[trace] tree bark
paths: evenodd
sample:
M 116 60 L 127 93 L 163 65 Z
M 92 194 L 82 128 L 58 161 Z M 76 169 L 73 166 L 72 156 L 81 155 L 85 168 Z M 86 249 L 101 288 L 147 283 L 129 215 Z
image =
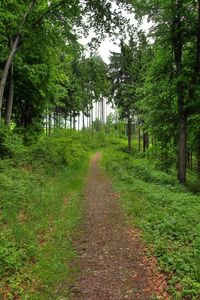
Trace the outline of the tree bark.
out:
M 174 52 L 176 71 L 177 84 L 176 88 L 177 96 L 178 109 L 179 131 L 178 154 L 178 178 L 181 183 L 184 184 L 186 183 L 186 166 L 187 158 L 186 151 L 187 129 L 187 116 L 185 111 L 184 96 L 185 87 L 184 89 L 184 83 L 181 78 L 183 66 L 182 65 L 183 53 L 182 18 L 182 12 L 183 2 L 182 0 L 178 0 L 176 4 L 175 11 L 175 15 L 173 19 L 172 28 L 172 43 Z
M 1 79 L 0 86 L 0 120 L 1 122 L 2 108 L 3 98 L 4 94 L 5 86 L 7 80 L 9 69 L 11 68 L 11 64 L 14 56 L 17 50 L 17 49 L 19 42 L 19 38 L 20 40 L 19 34 L 15 39 L 15 41 L 14 41 L 9 55 L 5 65 Z
M 48 118 L 49 116 L 49 137 L 51 135 L 52 121 L 51 113 L 50 112 Z
M 85 121 L 84 110 L 82 113 L 82 121 L 83 125 L 82 123 L 82 129 L 85 130 Z
M 76 130 L 76 115 L 74 110 L 73 115 L 73 129 Z
M 141 149 L 141 134 L 140 125 L 138 125 L 138 150 L 140 153 Z
M 184 115 L 180 116 L 179 123 L 179 144 L 178 163 L 178 178 L 181 183 L 184 184 L 186 183 L 186 166 L 187 156 L 186 151 L 187 133 L 187 119 L 185 115 L 183 114 Z
M 94 126 L 93 113 L 93 107 L 91 110 L 91 119 L 92 133 L 92 141 L 94 138 Z
M 102 124 L 106 123 L 105 122 L 104 115 L 104 99 L 102 96 Z
M 70 111 L 70 129 L 72 129 L 72 111 Z
M 131 118 L 130 111 L 128 111 L 128 121 L 127 128 L 128 142 L 128 150 L 131 151 L 131 144 L 132 130 L 132 122 Z
M 145 133 L 143 133 L 143 151 L 145 154 L 146 150 L 146 140 Z
M 24 14 L 22 23 L 20 31 L 18 33 L 15 38 L 12 46 L 8 57 L 5 65 L 1 79 L 0 86 L 0 121 L 1 123 L 2 107 L 3 99 L 6 81 L 7 81 L 8 73 L 12 62 L 16 52 L 18 49 L 20 38 L 21 32 L 27 20 L 29 14 L 33 7 L 36 3 L 37 0 L 32 0 L 30 3 L 28 8 L 25 14 Z
M 6 111 L 6 125 L 9 126 L 10 124 L 11 117 L 13 104 L 14 92 L 14 70 L 13 63 L 11 63 L 10 70 L 9 87 L 9 91 L 7 104 Z

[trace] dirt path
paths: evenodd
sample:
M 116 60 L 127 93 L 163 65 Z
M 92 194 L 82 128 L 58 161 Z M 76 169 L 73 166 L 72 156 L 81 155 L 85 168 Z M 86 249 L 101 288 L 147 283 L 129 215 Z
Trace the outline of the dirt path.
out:
M 113 299 L 117 300 L 132 299 L 136 300 L 151 299 L 153 295 L 160 295 L 162 299 L 168 299 L 167 293 L 165 292 L 166 284 L 164 277 L 157 271 L 155 259 L 150 259 L 145 257 L 145 248 L 139 237 L 137 230 L 133 230 L 127 225 L 126 218 L 119 206 L 118 201 L 118 196 L 114 192 L 110 181 L 101 169 L 98 163 L 101 157 L 101 153 L 97 153 L 92 159 L 85 192 L 86 198 L 86 214 L 82 237 L 78 242 L 78 251 L 80 255 L 80 276 L 74 288 L 73 300 L 108 300 Z

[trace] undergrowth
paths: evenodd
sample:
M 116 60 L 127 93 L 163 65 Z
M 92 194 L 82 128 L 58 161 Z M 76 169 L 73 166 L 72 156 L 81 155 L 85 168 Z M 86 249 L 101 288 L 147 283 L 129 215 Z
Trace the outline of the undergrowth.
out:
M 169 282 L 169 288 L 173 299 L 200 299 L 200 222 L 200 195 L 189 192 L 188 188 L 181 186 L 175 178 L 173 173 L 169 174 L 156 169 L 154 164 L 145 158 L 141 158 L 138 152 L 135 150 L 130 154 L 125 153 L 120 147 L 111 147 L 104 151 L 103 164 L 107 171 L 112 175 L 115 188 L 121 193 L 122 203 L 134 225 L 140 228 L 143 236 L 149 246 L 149 252 L 154 254 L 158 259 L 160 267 L 167 274 Z

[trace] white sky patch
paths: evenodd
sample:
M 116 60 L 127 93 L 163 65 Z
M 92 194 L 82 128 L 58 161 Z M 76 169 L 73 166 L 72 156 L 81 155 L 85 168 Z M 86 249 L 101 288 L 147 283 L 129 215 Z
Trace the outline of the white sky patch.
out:
M 98 50 L 98 52 L 102 58 L 107 64 L 111 61 L 109 59 L 110 55 L 110 52 L 120 52 L 120 47 L 118 46 L 120 42 L 119 38 L 114 37 L 110 38 L 108 37 L 102 41 L 100 46 Z M 152 26 L 152 22 L 148 22 L 146 17 L 144 18 L 142 23 L 139 27 L 137 20 L 135 18 L 134 13 L 130 13 L 124 10 L 118 8 L 116 4 L 112 2 L 112 9 L 116 11 L 122 15 L 124 17 L 129 20 L 130 25 L 133 25 L 134 27 L 138 27 L 138 29 L 142 29 L 144 31 L 148 32 L 149 30 Z M 87 57 L 90 56 L 90 50 L 88 46 L 87 46 L 91 39 L 96 37 L 95 32 L 91 29 L 87 38 L 82 38 L 81 37 L 80 42 L 84 47 L 85 45 L 85 54 Z

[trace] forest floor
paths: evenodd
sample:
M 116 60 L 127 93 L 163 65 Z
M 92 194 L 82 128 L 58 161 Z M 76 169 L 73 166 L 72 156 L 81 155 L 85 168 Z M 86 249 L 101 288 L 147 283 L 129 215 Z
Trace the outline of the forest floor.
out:
M 121 208 L 119 202 L 119 195 L 114 192 L 110 179 L 106 176 L 99 163 L 101 157 L 101 153 L 97 153 L 92 158 L 89 172 L 86 180 L 85 197 L 85 217 L 81 232 L 75 243 L 79 256 L 79 276 L 76 283 L 71 287 L 72 295 L 72 299 L 77 300 L 85 299 L 90 300 L 107 300 L 112 299 L 119 300 L 132 299 L 136 300 L 159 299 L 170 299 L 166 291 L 167 285 L 164 275 L 159 272 L 157 263 L 155 258 L 146 256 L 146 248 L 144 242 L 140 239 L 140 235 L 139 231 L 130 226 L 127 217 Z

